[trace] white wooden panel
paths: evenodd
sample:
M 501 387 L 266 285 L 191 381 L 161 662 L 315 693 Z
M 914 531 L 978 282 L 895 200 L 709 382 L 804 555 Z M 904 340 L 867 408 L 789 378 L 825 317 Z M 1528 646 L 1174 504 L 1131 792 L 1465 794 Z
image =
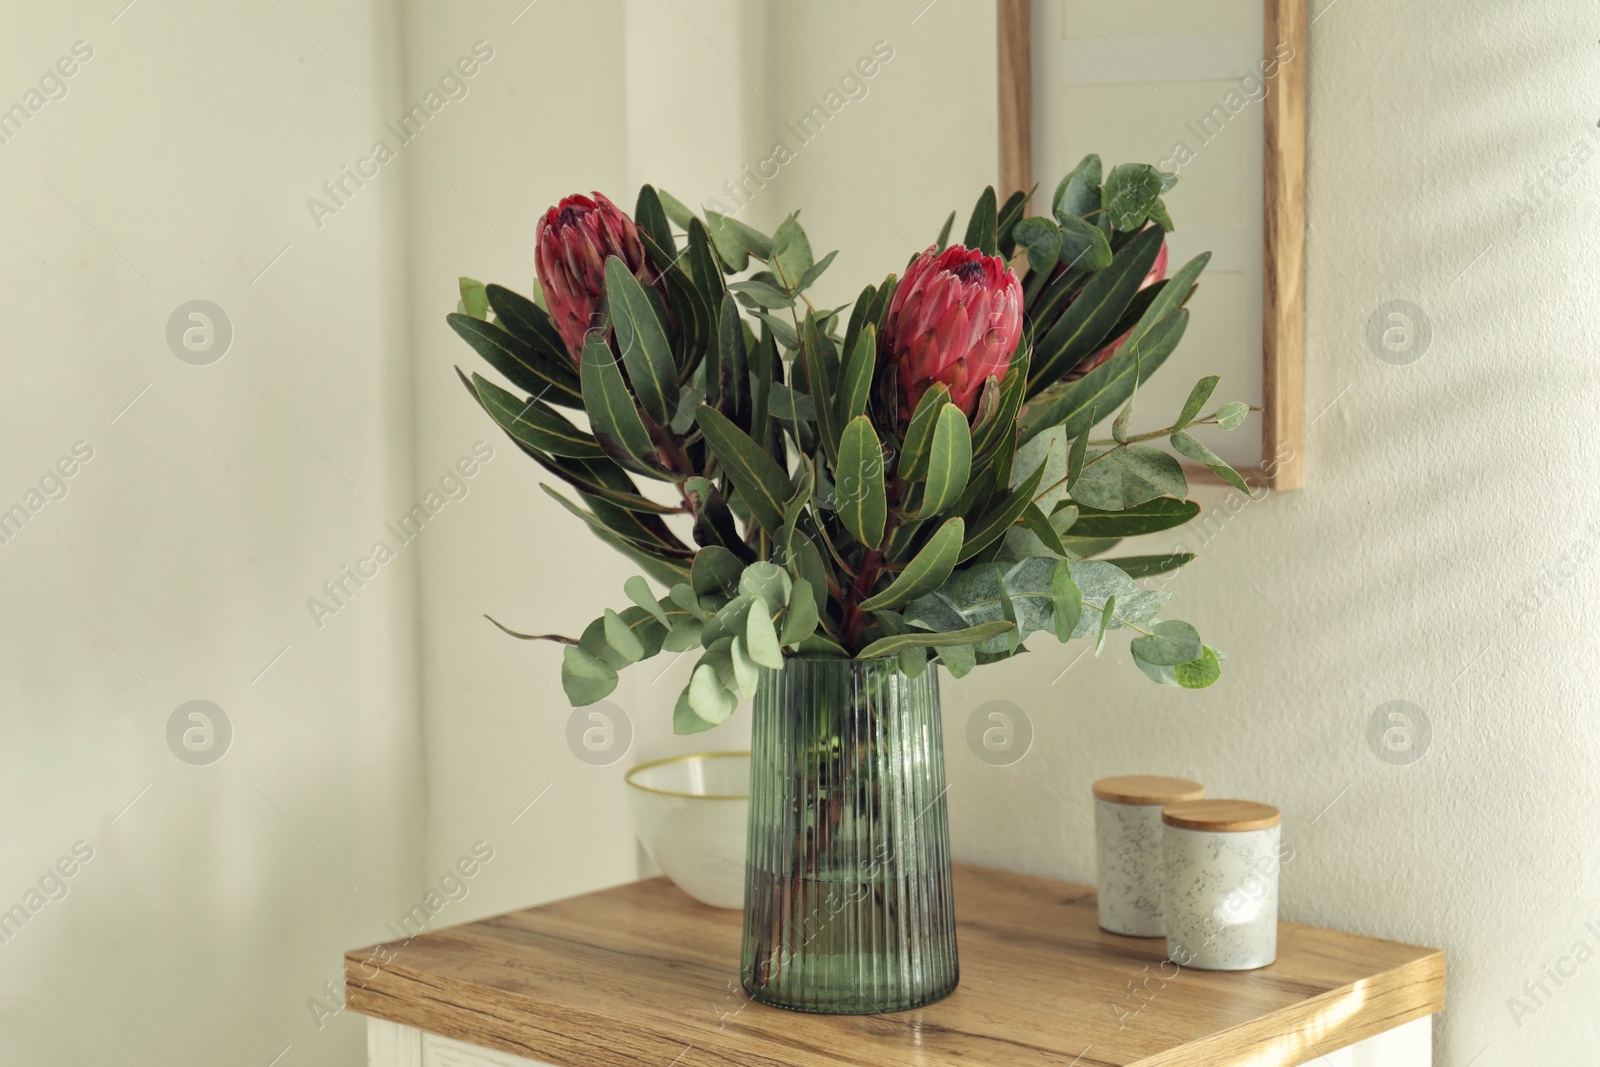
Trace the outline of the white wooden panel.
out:
M 368 1018 L 367 1025 L 368 1067 L 422 1067 L 422 1033 L 418 1030 L 385 1020 Z

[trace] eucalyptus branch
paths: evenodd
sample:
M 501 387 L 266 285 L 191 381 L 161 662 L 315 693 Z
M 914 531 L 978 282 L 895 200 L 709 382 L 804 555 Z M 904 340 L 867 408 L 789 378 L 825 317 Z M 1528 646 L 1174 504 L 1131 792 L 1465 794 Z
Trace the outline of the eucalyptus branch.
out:
M 523 640 L 542 640 L 574 646 L 580 646 L 579 640 L 559 634 L 549 634 L 535 635 L 522 633 L 511 629 L 500 623 L 491 616 L 485 614 L 484 617 L 504 633 L 510 636 Z

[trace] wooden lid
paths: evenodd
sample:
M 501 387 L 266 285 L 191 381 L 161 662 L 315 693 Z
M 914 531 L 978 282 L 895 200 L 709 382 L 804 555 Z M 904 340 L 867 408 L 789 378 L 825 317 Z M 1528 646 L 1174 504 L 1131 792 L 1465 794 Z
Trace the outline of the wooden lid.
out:
M 1165 805 L 1183 801 L 1197 800 L 1204 796 L 1204 787 L 1199 783 L 1181 778 L 1146 775 L 1128 775 L 1100 779 L 1092 784 L 1093 795 L 1098 799 L 1114 803 L 1133 805 Z
M 1280 811 L 1271 805 L 1249 801 L 1224 799 L 1206 799 L 1180 802 L 1166 806 L 1162 812 L 1162 820 L 1167 825 L 1187 829 L 1214 832 L 1237 832 L 1261 830 L 1280 825 Z

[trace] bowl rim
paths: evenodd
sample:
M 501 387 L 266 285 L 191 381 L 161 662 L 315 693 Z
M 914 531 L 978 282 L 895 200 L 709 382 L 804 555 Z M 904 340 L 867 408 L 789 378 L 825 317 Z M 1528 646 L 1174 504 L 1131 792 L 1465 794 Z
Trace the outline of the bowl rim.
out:
M 742 794 L 705 794 L 655 788 L 634 781 L 634 776 L 641 772 L 669 764 L 694 760 L 719 759 L 737 757 L 750 758 L 751 750 L 724 750 L 720 751 L 693 753 L 668 757 L 647 762 L 634 767 L 625 774 L 624 780 L 627 785 L 644 793 L 695 800 L 749 800 L 748 789 Z

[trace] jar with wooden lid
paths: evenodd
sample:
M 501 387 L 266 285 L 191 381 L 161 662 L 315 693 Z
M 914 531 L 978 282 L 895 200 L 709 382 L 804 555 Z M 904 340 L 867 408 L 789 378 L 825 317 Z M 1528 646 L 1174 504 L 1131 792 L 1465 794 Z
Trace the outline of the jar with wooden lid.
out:
M 1161 937 L 1166 931 L 1162 918 L 1162 880 L 1163 864 L 1161 811 L 1168 804 L 1202 798 L 1205 790 L 1200 783 L 1180 778 L 1145 775 L 1131 775 L 1100 779 L 1093 784 L 1097 846 L 1098 920 L 1101 928 L 1113 933 L 1142 937 Z
M 1249 800 L 1187 800 L 1162 809 L 1164 865 L 1163 902 L 1169 956 L 1177 965 L 1209 970 L 1250 970 L 1270 965 L 1276 958 L 1280 824 L 1280 812 L 1274 807 Z

